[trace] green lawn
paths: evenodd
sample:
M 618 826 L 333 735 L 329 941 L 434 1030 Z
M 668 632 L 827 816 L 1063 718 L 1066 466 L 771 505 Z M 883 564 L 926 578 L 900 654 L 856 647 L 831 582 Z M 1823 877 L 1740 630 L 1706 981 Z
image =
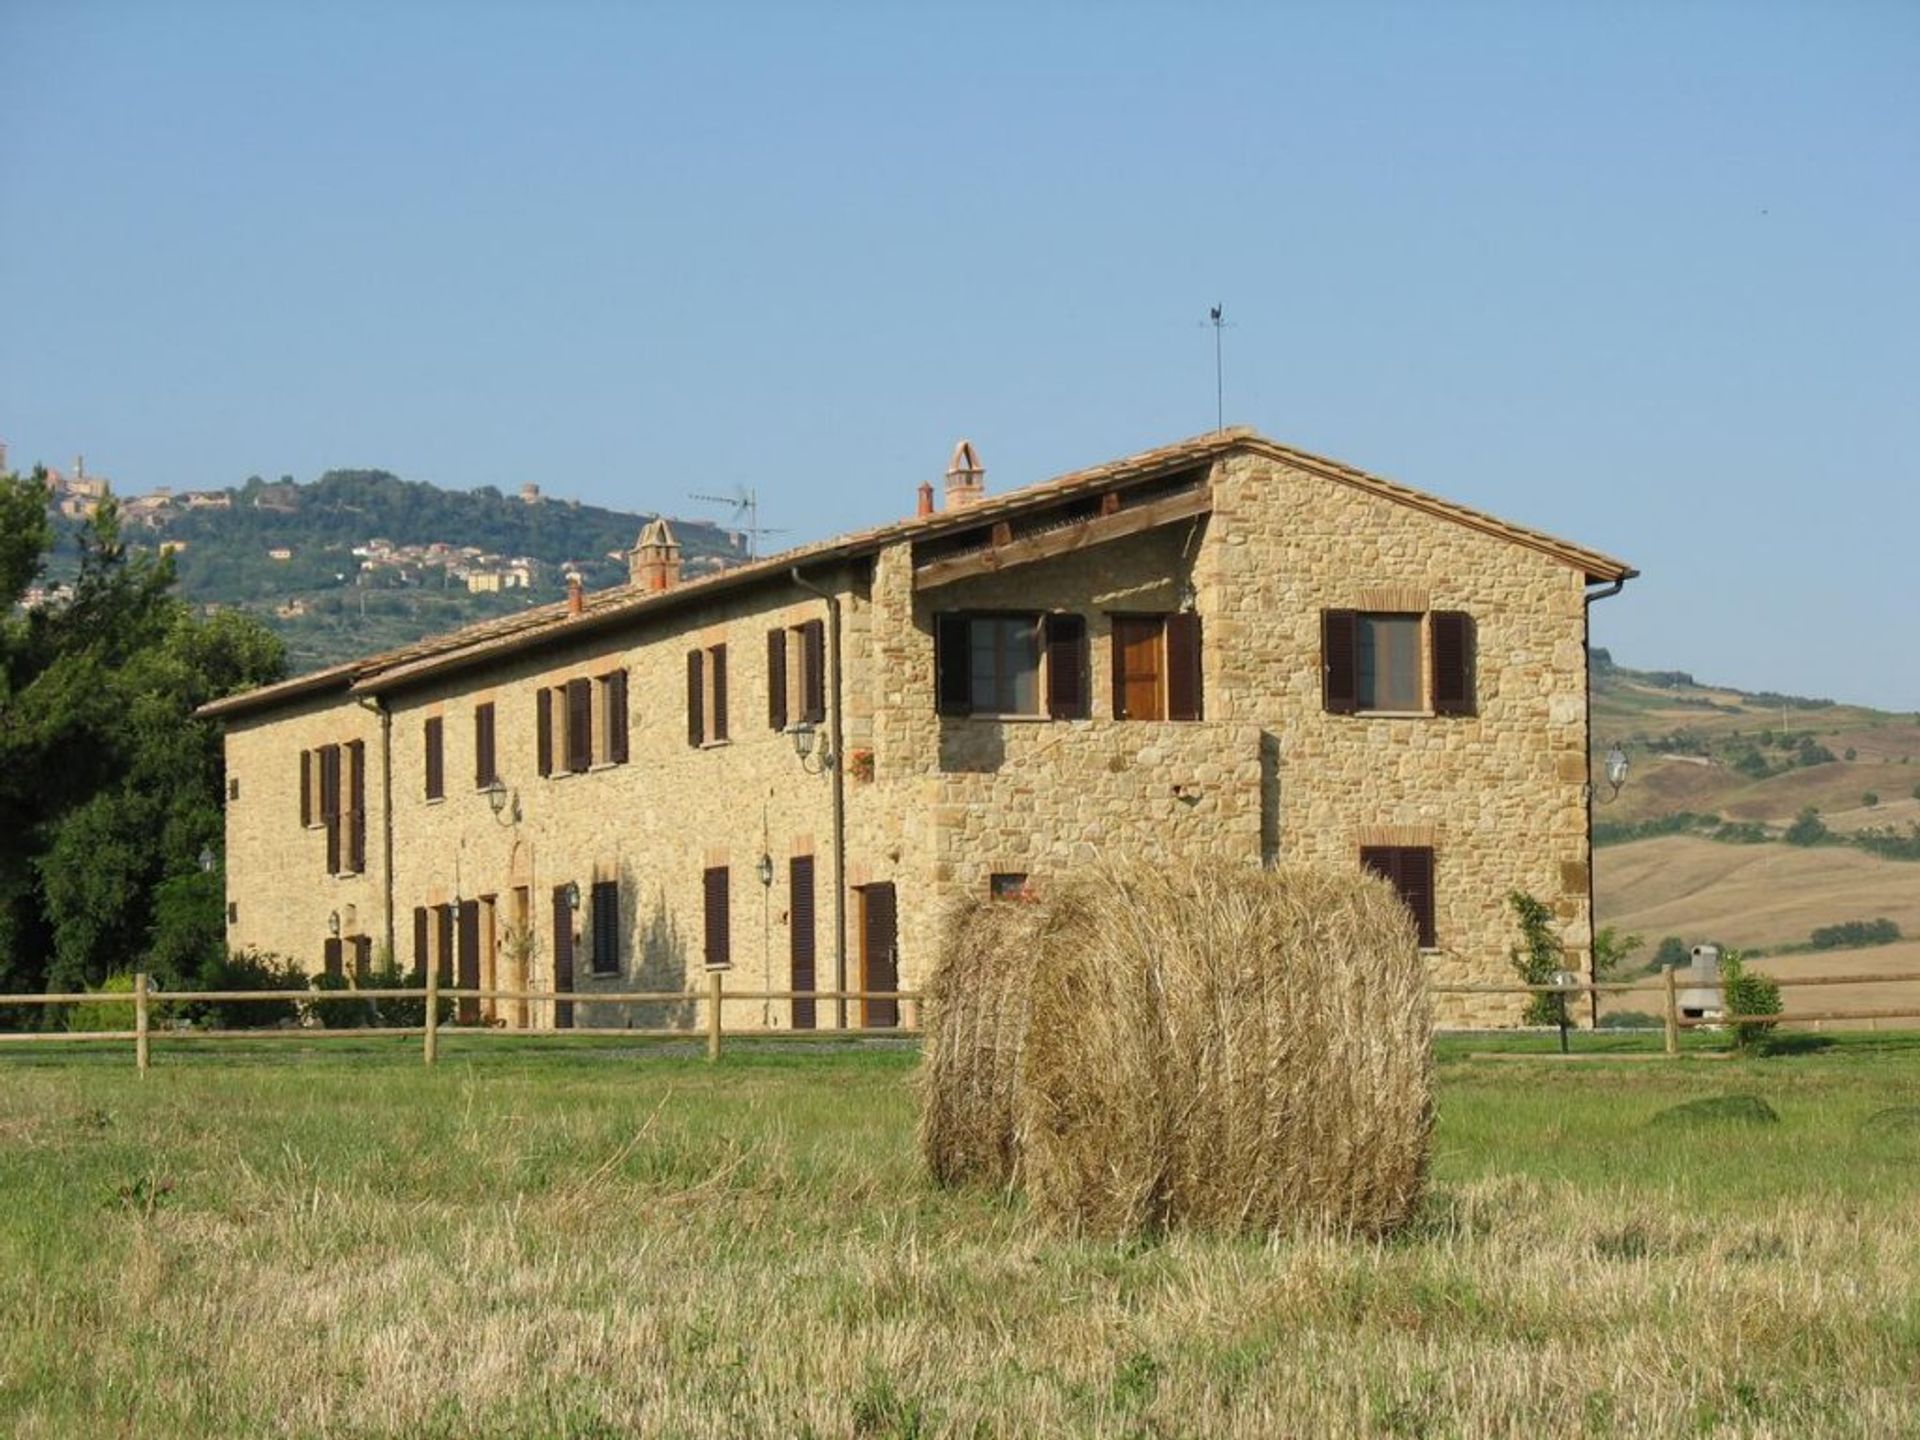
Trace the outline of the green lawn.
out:
M 497 1435 L 1892 1435 L 1920 1433 L 1920 1036 L 1868 1035 L 1766 1061 L 1471 1060 L 1487 1040 L 1442 1043 L 1434 1195 L 1415 1231 L 1383 1245 L 1190 1238 L 1118 1247 L 1039 1234 L 1016 1200 L 931 1190 L 916 1167 L 911 1052 L 735 1047 L 717 1068 L 686 1050 L 451 1037 L 431 1072 L 411 1041 L 156 1048 L 155 1070 L 138 1080 L 124 1046 L 0 1052 L 0 1432 L 14 1436 Z M 1668 1106 L 1732 1092 L 1763 1097 L 1778 1124 L 1658 1122 Z

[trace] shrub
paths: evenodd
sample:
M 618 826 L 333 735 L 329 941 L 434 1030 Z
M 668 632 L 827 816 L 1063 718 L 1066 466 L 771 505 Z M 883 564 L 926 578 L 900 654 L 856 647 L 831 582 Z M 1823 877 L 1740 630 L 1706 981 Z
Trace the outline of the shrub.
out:
M 297 1020 L 299 1011 L 298 993 L 308 991 L 307 975 L 293 959 L 275 954 L 251 949 L 231 952 L 204 971 L 200 978 L 200 988 L 214 990 L 294 992 L 285 1000 L 229 1001 L 203 1002 L 194 1005 L 185 1017 L 214 1029 L 270 1028 Z
M 1876 792 L 1872 791 L 1865 791 L 1861 797 L 1863 806 L 1867 808 L 1872 808 L 1878 806 L 1880 798 Z
M 1512 967 L 1526 985 L 1549 985 L 1564 967 L 1564 948 L 1552 927 L 1551 910 L 1531 895 L 1515 890 L 1507 897 L 1521 930 L 1521 944 L 1510 952 Z M 1562 1020 L 1565 995 L 1558 993 L 1536 993 L 1528 998 L 1524 1012 L 1525 1023 L 1537 1025 L 1558 1025 Z
M 135 1005 L 131 999 L 123 1002 L 76 1004 L 67 1009 L 65 1027 L 69 1032 L 127 1031 L 135 1028 Z M 124 972 L 108 975 L 99 985 L 87 987 L 88 994 L 131 995 L 134 987 L 134 975 Z
M 1809 737 L 1803 737 L 1795 756 L 1795 764 L 1806 767 L 1833 762 L 1836 758 L 1832 752 Z
M 356 996 L 350 982 L 343 976 L 322 973 L 312 977 L 312 988 L 317 996 L 309 1005 L 309 1013 L 326 1029 L 362 1028 L 377 1023 L 379 1017 L 375 1002 Z
M 1636 934 L 1618 935 L 1616 926 L 1605 926 L 1593 936 L 1593 966 L 1596 980 L 1612 979 L 1643 944 L 1642 937 Z
M 1844 759 L 1850 762 L 1855 761 L 1857 757 L 1857 750 L 1853 747 L 1847 747 L 1844 751 Z
M 1724 1013 L 1732 1015 L 1767 1016 L 1780 1014 L 1782 1007 L 1780 987 L 1770 978 L 1747 970 L 1744 963 L 1747 957 L 1741 950 L 1728 949 L 1721 953 L 1720 968 Z M 1754 1047 L 1767 1038 L 1775 1022 L 1770 1020 L 1755 1020 L 1732 1024 L 1735 1046 L 1744 1049 Z
M 1854 920 L 1814 929 L 1810 935 L 1810 946 L 1816 950 L 1846 949 L 1893 943 L 1901 939 L 1901 931 L 1897 922 L 1884 917 L 1869 921 Z
M 1652 971 L 1687 966 L 1691 958 L 1689 948 L 1680 936 L 1669 935 L 1662 938 L 1657 948 L 1651 967 Z
M 1828 838 L 1829 832 L 1814 808 L 1810 806 L 1801 810 L 1795 820 L 1784 833 L 1784 838 L 1788 843 L 1800 846 L 1811 846 L 1819 844 Z

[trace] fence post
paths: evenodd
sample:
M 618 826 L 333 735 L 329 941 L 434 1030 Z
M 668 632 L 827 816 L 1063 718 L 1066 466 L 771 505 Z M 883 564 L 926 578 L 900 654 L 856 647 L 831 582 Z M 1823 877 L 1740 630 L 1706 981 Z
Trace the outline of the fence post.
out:
M 149 977 L 145 971 L 137 971 L 134 978 L 135 1043 L 137 1070 L 143 1077 L 149 1069 L 150 1060 L 149 1039 L 149 1012 L 148 1003 Z
M 1677 1055 L 1679 1050 L 1679 1020 L 1676 973 L 1675 967 L 1669 964 L 1665 969 L 1665 1052 L 1669 1055 Z
M 438 969 L 437 964 L 429 963 L 426 968 L 426 1007 L 424 1023 L 424 1064 L 431 1066 L 437 1063 L 438 1000 L 439 996 Z
M 707 1057 L 710 1062 L 718 1061 L 721 1055 L 722 1043 L 722 992 L 724 973 L 718 969 L 709 973 L 709 997 L 707 1021 Z

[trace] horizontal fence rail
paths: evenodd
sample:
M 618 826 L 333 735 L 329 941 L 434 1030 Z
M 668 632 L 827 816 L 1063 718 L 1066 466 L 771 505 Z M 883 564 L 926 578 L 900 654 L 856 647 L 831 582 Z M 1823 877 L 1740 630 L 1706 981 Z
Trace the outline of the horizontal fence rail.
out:
M 149 1070 L 153 1035 L 171 1039 L 345 1039 L 373 1037 L 421 1038 L 424 1064 L 437 1063 L 439 1034 L 452 1027 L 463 1037 L 540 1034 L 683 1040 L 705 1037 L 708 1059 L 719 1059 L 725 1039 L 776 1038 L 782 1041 L 842 1041 L 918 1035 L 922 1026 L 906 1007 L 924 1003 L 925 992 L 910 990 L 726 990 L 722 973 L 710 973 L 706 988 L 671 991 L 570 991 L 443 987 L 431 973 L 425 986 L 309 990 L 157 990 L 142 971 L 130 992 L 84 992 L 0 995 L 0 1006 L 132 1006 L 134 1027 L 85 1031 L 0 1031 L 0 1043 L 134 1042 L 137 1069 Z M 1681 1031 L 1741 1025 L 1786 1025 L 1843 1021 L 1920 1020 L 1920 976 L 1872 974 L 1769 978 L 1781 990 L 1841 985 L 1904 984 L 1916 987 L 1913 1005 L 1755 1015 L 1728 1013 L 1697 1017 L 1681 1014 L 1681 990 L 1720 990 L 1720 983 L 1682 979 L 1670 968 L 1659 981 L 1580 981 L 1566 985 L 1467 983 L 1430 985 L 1432 995 L 1590 996 L 1657 993 L 1664 997 L 1664 1049 L 1677 1055 Z M 153 1029 L 154 1014 L 183 1004 L 266 1002 L 307 1008 L 382 1000 L 423 1002 L 422 1024 L 329 1027 L 309 1024 L 285 1027 Z M 464 1001 L 502 1001 L 574 1006 L 619 1005 L 704 1005 L 704 1025 L 675 1027 L 567 1026 L 533 1029 L 490 1023 L 452 1025 L 440 1018 L 443 1007 Z M 780 1029 L 724 1029 L 723 1014 L 727 1004 L 803 1002 L 896 1002 L 895 1023 Z

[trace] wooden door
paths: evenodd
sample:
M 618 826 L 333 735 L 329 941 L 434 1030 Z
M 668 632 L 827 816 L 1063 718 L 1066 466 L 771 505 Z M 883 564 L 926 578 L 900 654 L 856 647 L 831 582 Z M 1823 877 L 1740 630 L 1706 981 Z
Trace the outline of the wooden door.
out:
M 794 856 L 790 861 L 790 988 L 796 992 L 813 992 L 816 988 L 816 933 L 814 856 Z M 814 1029 L 816 1024 L 816 1001 L 796 998 L 792 1003 L 791 1024 L 794 1029 Z
M 890 882 L 861 887 L 861 991 L 892 991 L 898 989 L 897 932 L 897 904 L 895 888 Z M 861 1026 L 869 1028 L 898 1026 L 900 1005 L 894 998 L 861 1001 Z
M 530 953 L 530 889 L 520 885 L 512 891 L 510 918 L 512 942 L 509 948 L 508 983 L 504 988 L 524 992 L 529 988 L 530 978 L 528 960 Z M 529 1006 L 526 1000 L 510 1001 L 514 1028 L 526 1029 L 529 1022 Z
M 570 995 L 574 988 L 573 912 L 566 886 L 554 887 L 552 898 L 553 936 L 553 990 L 556 996 Z M 554 1025 L 556 1029 L 573 1028 L 573 1004 L 556 999 L 554 1006 Z
M 1115 719 L 1156 720 L 1165 718 L 1163 660 L 1164 621 L 1158 617 L 1114 617 Z

